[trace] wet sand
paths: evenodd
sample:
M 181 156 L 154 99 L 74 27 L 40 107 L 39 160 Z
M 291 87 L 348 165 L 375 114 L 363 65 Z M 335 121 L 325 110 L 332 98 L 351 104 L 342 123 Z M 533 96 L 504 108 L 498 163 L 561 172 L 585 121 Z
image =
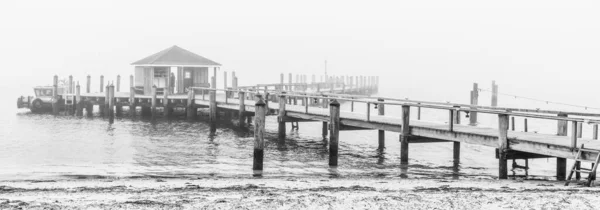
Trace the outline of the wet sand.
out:
M 8 181 L 0 182 L 0 209 L 7 209 L 146 209 L 150 208 L 157 209 L 600 209 L 600 187 L 585 187 L 575 184 L 564 188 L 564 182 L 541 180 L 464 180 L 430 179 L 426 180 L 391 178 L 376 179 L 312 178 L 250 178 L 246 179 L 226 178 L 194 178 L 190 179 L 148 178 L 138 179 L 85 179 L 34 181 Z

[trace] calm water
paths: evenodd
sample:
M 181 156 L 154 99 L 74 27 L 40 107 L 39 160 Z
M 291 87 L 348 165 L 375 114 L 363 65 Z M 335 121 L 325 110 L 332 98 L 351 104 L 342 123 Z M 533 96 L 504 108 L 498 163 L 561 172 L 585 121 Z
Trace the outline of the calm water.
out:
M 97 114 L 93 117 L 54 116 L 47 114 L 31 114 L 28 109 L 17 110 L 14 103 L 6 103 L 0 114 L 0 166 L 0 179 L 9 180 L 120 177 L 201 177 L 206 176 L 229 177 L 252 177 L 253 133 L 233 126 L 231 122 L 221 122 L 215 134 L 210 136 L 208 124 L 204 121 L 189 122 L 182 118 L 150 120 L 138 116 L 118 118 L 112 125 Z M 453 168 L 452 143 L 410 144 L 410 163 L 405 171 L 399 163 L 399 145 L 397 133 L 386 132 L 386 149 L 384 153 L 377 152 L 377 131 L 344 131 L 340 133 L 340 151 L 339 168 L 329 168 L 327 144 L 321 139 L 321 122 L 302 122 L 298 131 L 289 130 L 285 146 L 277 144 L 276 117 L 268 117 L 264 177 L 392 177 L 427 178 L 458 178 L 462 179 L 493 178 L 497 175 L 497 162 L 492 148 L 475 145 L 462 144 L 460 165 Z M 530 174 L 534 178 L 552 179 L 555 167 L 555 158 L 530 160 Z M 529 131 L 552 133 L 556 130 L 556 122 L 529 119 Z M 422 110 L 422 119 L 446 123 L 448 111 Z M 495 126 L 496 116 L 479 115 L 482 126 Z M 501 105 L 510 106 L 524 103 L 500 97 Z M 400 107 L 386 107 L 386 114 L 399 116 Z M 393 96 L 394 90 L 382 90 L 382 95 Z M 586 124 L 584 128 L 585 136 L 592 135 Z M 521 119 L 517 119 L 517 130 L 522 130 Z M 365 107 L 357 105 L 355 109 L 364 111 Z M 530 107 L 535 108 L 536 104 L 528 103 Z M 463 123 L 469 120 L 463 116 Z M 349 109 L 347 104 L 341 108 Z

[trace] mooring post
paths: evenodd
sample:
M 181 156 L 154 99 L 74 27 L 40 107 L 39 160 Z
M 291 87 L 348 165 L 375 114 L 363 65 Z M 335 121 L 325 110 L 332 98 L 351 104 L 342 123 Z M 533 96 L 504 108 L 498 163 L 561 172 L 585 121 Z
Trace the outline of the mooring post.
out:
M 285 143 L 286 131 L 286 125 L 284 119 L 286 115 L 286 109 L 285 111 L 286 103 L 286 97 L 284 94 L 287 92 L 281 92 L 282 95 L 279 96 L 279 100 L 278 123 L 278 135 L 279 143 Z
M 77 82 L 76 89 L 76 115 L 79 116 L 83 116 L 83 108 L 84 102 L 82 100 L 80 91 L 80 87 L 79 82 Z
M 322 124 L 322 136 L 323 140 L 327 140 L 328 128 L 328 123 L 327 121 L 323 121 Z
M 477 83 L 473 83 L 473 89 L 471 92 L 471 105 L 476 106 L 478 105 L 478 96 L 479 92 L 478 85 Z M 471 111 L 470 116 L 470 125 L 472 126 L 476 126 L 477 124 L 477 112 L 475 112 Z M 477 109 L 476 107 L 471 107 L 472 110 Z
M 109 91 L 110 87 L 110 83 L 109 81 L 105 88 L 105 93 L 104 91 L 105 96 L 104 105 L 103 116 L 107 116 L 109 107 L 109 99 L 110 95 Z
M 566 158 L 557 158 L 556 165 L 557 180 L 561 181 L 565 180 L 566 176 L 566 171 L 567 163 Z M 557 124 L 557 135 L 560 136 L 567 136 L 568 128 L 568 122 L 565 120 L 559 120 Z M 568 115 L 566 114 L 561 113 L 557 115 L 559 116 L 557 117 L 568 117 Z
M 188 89 L 187 109 L 187 119 L 190 120 L 194 120 L 196 115 L 196 109 L 194 104 L 195 96 L 193 87 Z
M 86 93 L 90 93 L 91 81 L 91 76 L 89 75 L 87 76 L 86 89 Z
M 401 150 L 400 152 L 401 164 L 408 164 L 409 154 L 409 147 L 410 125 L 410 106 L 404 105 L 402 105 L 402 117 L 401 134 L 400 138 Z
M 593 127 L 593 139 L 596 140 L 598 139 L 598 124 L 594 124 Z
M 218 119 L 217 112 L 217 106 L 216 95 L 216 91 L 217 90 L 213 89 L 211 90 L 210 91 L 210 103 L 209 107 L 210 111 L 209 115 L 210 125 L 210 132 L 213 133 L 216 131 L 217 117 Z
M 239 109 L 238 113 L 239 123 L 239 127 L 244 127 L 245 116 L 246 114 L 245 107 L 246 109 L 245 102 L 245 92 L 241 91 L 238 92 L 239 104 Z
M 265 143 L 264 141 L 265 125 L 266 107 L 264 102 L 260 94 L 256 94 L 258 101 L 255 103 L 254 130 L 254 147 L 253 166 L 253 170 L 263 170 L 264 148 Z
M 100 77 L 100 92 L 103 92 L 104 88 L 105 88 L 104 83 L 104 77 L 102 74 Z
M 163 95 L 163 111 L 164 117 L 168 117 L 167 118 L 171 115 L 171 108 L 168 106 L 170 105 L 169 100 L 169 90 L 167 89 L 171 88 L 167 85 L 168 86 L 164 88 Z
M 339 140 L 340 118 L 340 104 L 335 98 L 330 104 L 330 125 L 329 152 L 329 165 L 332 166 L 337 166 L 338 164 L 338 158 Z
M 59 111 L 59 106 L 58 85 L 58 77 L 56 74 L 53 79 L 53 88 L 52 107 L 53 113 L 54 115 L 58 115 Z
M 378 141 L 379 143 L 378 150 L 383 151 L 385 148 L 385 131 L 383 130 L 378 130 Z M 385 104 L 381 103 L 379 103 L 378 106 L 378 115 L 382 116 L 385 115 Z M 385 102 L 383 98 L 378 98 L 377 101 L 381 102 Z
M 136 112 L 135 94 L 135 89 L 132 85 L 132 87 L 130 87 L 129 104 L 129 110 L 130 114 L 132 117 L 135 116 Z
M 113 84 L 110 84 L 108 87 L 107 91 L 108 93 L 108 99 L 107 97 L 108 103 L 107 112 L 109 120 L 109 123 L 112 124 L 114 123 L 114 118 L 115 114 L 114 109 L 114 104 L 115 88 Z
M 508 115 L 504 114 L 499 114 L 498 116 L 499 122 L 498 120 L 499 132 L 498 141 L 499 163 L 499 179 L 507 179 L 508 177 L 507 158 L 506 156 L 509 148 L 507 134 L 508 136 L 508 126 L 509 122 Z
M 156 85 L 153 85 L 152 88 L 151 109 L 151 115 L 153 119 L 157 116 L 156 106 L 157 98 L 157 89 Z
M 119 75 L 117 75 L 116 88 L 116 92 L 119 92 L 120 90 L 121 76 Z

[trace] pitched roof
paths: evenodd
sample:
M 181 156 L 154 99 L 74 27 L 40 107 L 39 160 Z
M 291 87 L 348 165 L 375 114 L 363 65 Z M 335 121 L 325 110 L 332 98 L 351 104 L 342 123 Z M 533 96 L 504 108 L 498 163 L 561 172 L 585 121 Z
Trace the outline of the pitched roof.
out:
M 145 66 L 176 66 L 180 65 L 189 66 L 222 66 L 218 63 L 201 56 L 189 51 L 175 45 L 171 47 L 149 56 L 133 63 L 130 65 Z

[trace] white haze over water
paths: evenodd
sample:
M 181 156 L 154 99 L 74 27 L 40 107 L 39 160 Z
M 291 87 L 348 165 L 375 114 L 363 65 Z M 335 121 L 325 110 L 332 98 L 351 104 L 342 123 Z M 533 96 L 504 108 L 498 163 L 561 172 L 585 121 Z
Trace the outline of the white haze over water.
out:
M 5 76 L 0 79 L 1 94 L 10 97 L 10 107 L 14 106 L 14 96 L 32 94 L 31 86 L 49 84 L 54 73 L 66 78 L 70 74 L 83 83 L 85 75 L 92 74 L 92 90 L 97 89 L 99 75 L 104 74 L 107 80 L 113 80 L 120 73 L 123 77 L 123 84 L 128 85 L 128 76 L 134 72 L 130 63 L 173 45 L 179 46 L 221 63 L 225 72 L 235 70 L 242 85 L 279 81 L 279 73 L 301 73 L 310 75 L 323 73 L 324 59 L 328 61 L 329 74 L 344 75 L 379 75 L 385 95 L 437 101 L 468 102 L 468 94 L 473 82 L 479 82 L 482 88 L 489 88 L 492 80 L 496 80 L 502 92 L 555 101 L 600 107 L 597 87 L 600 52 L 600 12 L 600 3 L 593 1 L 393 1 L 386 2 L 320 1 L 285 2 L 279 1 L 125 1 L 21 1 L 5 0 L 0 3 L 0 24 L 2 28 L 0 55 Z M 222 85 L 221 72 L 217 83 Z

